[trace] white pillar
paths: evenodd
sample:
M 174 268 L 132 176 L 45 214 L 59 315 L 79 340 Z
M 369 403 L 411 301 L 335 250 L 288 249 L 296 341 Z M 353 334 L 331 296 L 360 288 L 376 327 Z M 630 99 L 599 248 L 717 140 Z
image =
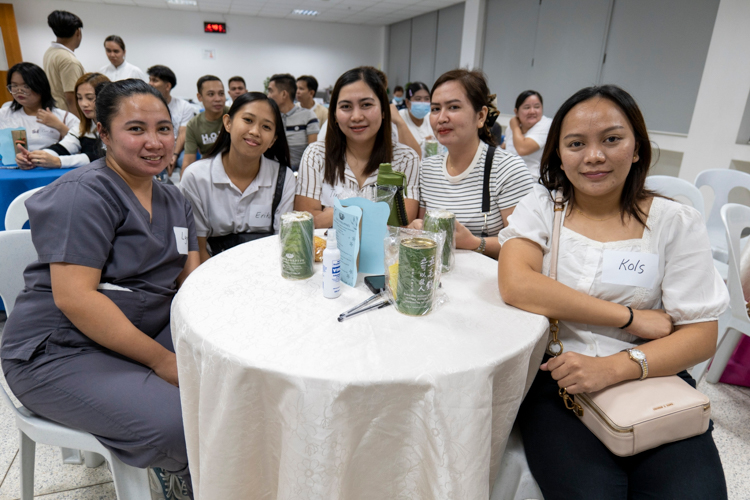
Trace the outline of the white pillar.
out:
M 462 40 L 459 67 L 472 69 L 481 67 L 483 56 L 483 51 L 486 10 L 486 0 L 466 0 L 465 3 Z
M 698 93 L 679 176 L 692 183 L 701 170 L 716 168 L 729 168 L 732 160 L 750 161 L 750 145 L 736 143 L 750 91 L 750 28 L 750 3 L 746 0 L 721 0 Z

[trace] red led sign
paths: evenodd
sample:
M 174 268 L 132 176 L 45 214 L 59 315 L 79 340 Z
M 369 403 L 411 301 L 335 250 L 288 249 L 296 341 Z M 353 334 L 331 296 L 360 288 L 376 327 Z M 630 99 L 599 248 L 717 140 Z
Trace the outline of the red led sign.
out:
M 204 33 L 227 33 L 226 27 L 226 23 L 220 23 L 204 22 Z

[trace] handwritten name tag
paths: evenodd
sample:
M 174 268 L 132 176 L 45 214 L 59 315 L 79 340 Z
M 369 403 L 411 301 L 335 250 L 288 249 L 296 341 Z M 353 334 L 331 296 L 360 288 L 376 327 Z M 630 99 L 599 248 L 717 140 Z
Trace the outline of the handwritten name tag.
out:
M 188 254 L 188 229 L 185 227 L 178 227 L 174 226 L 173 229 L 175 234 L 176 246 L 179 254 L 186 255 Z
M 658 277 L 659 255 L 655 254 L 636 252 L 605 250 L 603 256 L 603 268 L 601 280 L 604 283 L 641 287 L 650 289 L 654 287 Z
M 322 186 L 321 199 L 320 199 L 322 207 L 334 207 L 334 199 L 341 199 L 341 195 L 343 194 L 344 190 L 343 186 L 338 185 L 334 187 L 324 183 Z
M 262 227 L 266 228 L 270 225 L 272 206 L 268 204 L 251 204 L 249 207 L 249 224 L 254 227 Z

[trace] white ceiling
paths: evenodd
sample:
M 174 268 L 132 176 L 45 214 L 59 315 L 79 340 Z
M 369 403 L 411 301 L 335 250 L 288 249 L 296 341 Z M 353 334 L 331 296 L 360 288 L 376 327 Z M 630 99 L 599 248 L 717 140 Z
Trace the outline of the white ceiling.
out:
M 203 12 L 207 14 L 205 21 L 228 21 L 232 14 L 246 15 L 270 18 L 279 18 L 346 23 L 350 24 L 387 25 L 458 3 L 461 0 L 197 0 L 198 6 L 168 4 L 166 0 L 74 0 L 84 2 L 138 6 L 143 7 Z M 315 10 L 319 12 L 319 16 L 301 16 L 290 13 L 295 9 Z

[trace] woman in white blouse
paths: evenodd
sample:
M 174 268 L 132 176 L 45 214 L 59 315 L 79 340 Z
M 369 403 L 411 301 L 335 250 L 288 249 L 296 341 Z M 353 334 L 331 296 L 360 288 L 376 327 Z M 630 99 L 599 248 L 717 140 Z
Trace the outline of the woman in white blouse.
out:
M 594 392 L 622 381 L 679 374 L 687 383 L 696 384 L 685 370 L 710 357 L 716 348 L 718 317 L 728 305 L 728 293 L 713 264 L 707 231 L 698 211 L 660 196 L 643 188 L 651 159 L 651 148 L 643 116 L 631 96 L 616 86 L 584 88 L 563 104 L 553 121 L 542 161 L 542 181 L 516 208 L 509 227 L 500 232 L 499 286 L 504 302 L 528 311 L 558 318 L 564 353 L 556 357 L 546 357 L 517 416 L 530 468 L 547 500 L 570 498 L 642 498 L 719 499 L 728 497 L 721 462 L 709 429 L 705 434 L 669 444 L 628 457 L 616 457 L 567 409 L 556 391 L 562 387 L 572 394 Z M 548 277 L 554 208 L 553 193 L 561 188 L 565 203 L 560 241 L 557 282 Z M 639 262 L 634 272 L 627 264 Z
M 426 84 L 419 82 L 412 82 L 407 87 L 405 94 L 406 109 L 399 110 L 398 113 L 403 119 L 420 148 L 422 158 L 426 158 L 425 143 L 428 140 L 435 140 L 434 133 L 430 124 L 429 118 L 430 110 L 430 91 Z
M 375 68 L 361 67 L 347 71 L 337 81 L 332 92 L 329 117 L 325 142 L 319 141 L 308 146 L 301 160 L 294 208 L 298 210 L 311 212 L 315 218 L 315 228 L 327 228 L 332 226 L 334 198 L 343 199 L 354 196 L 368 197 L 373 192 L 376 184 L 379 165 L 383 163 L 391 163 L 394 171 L 404 172 L 407 180 L 405 206 L 409 221 L 417 216 L 419 193 L 418 181 L 420 158 L 414 149 L 399 143 L 393 143 L 390 129 L 391 111 L 385 87 Z
M 101 84 L 111 82 L 107 77 L 99 73 L 86 73 L 80 77 L 75 86 L 76 104 L 78 115 L 83 117 L 77 129 L 72 129 L 57 143 L 29 155 L 21 154 L 17 155 L 17 164 L 22 168 L 42 167 L 47 168 L 73 168 L 82 166 L 105 156 L 105 152 L 97 131 L 96 122 L 96 88 Z M 32 166 L 33 158 L 37 160 Z
M 223 118 L 224 125 L 210 154 L 205 158 L 193 163 L 183 176 L 179 188 L 192 205 L 202 263 L 211 256 L 244 242 L 279 233 L 281 215 L 292 210 L 295 191 L 295 178 L 290 168 L 290 157 L 282 118 L 277 104 L 261 92 L 248 92 L 235 99 L 228 113 Z
M 29 164 L 20 168 L 34 168 L 41 160 L 36 152 L 57 142 L 71 130 L 79 126 L 79 119 L 73 114 L 56 107 L 47 77 L 42 68 L 32 63 L 24 62 L 15 65 L 8 70 L 7 81 L 7 87 L 13 98 L 11 105 L 0 109 L 0 128 L 22 128 L 26 129 L 27 143 L 24 155 L 28 155 Z
M 126 53 L 125 44 L 122 38 L 116 35 L 110 35 L 105 39 L 104 44 L 105 51 L 110 64 L 104 66 L 98 71 L 106 76 L 112 81 L 116 81 L 133 78 L 142 80 L 148 83 L 149 79 L 145 72 L 136 66 L 126 61 L 125 58 Z
M 505 137 L 505 141 L 500 147 L 522 157 L 536 181 L 540 175 L 540 162 L 552 119 L 543 115 L 543 100 L 541 94 L 533 90 L 528 90 L 521 93 L 517 98 L 514 110 L 515 115 L 510 121 Z

